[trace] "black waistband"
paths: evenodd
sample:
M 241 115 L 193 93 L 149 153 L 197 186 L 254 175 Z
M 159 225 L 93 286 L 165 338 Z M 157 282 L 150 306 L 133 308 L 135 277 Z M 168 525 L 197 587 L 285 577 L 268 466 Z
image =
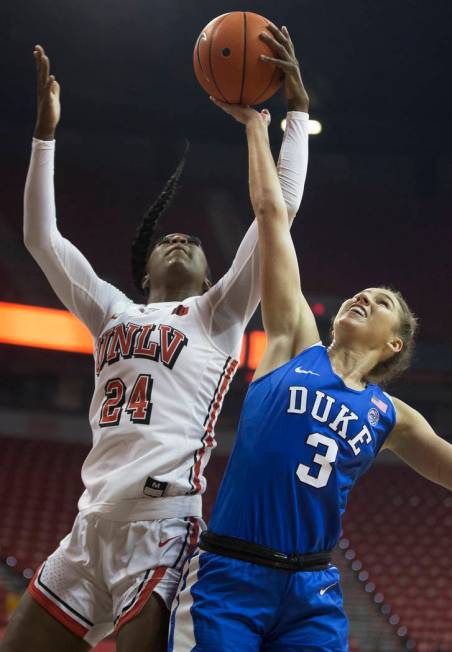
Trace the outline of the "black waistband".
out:
M 305 554 L 295 554 L 287 555 L 276 550 L 240 539 L 216 534 L 210 531 L 205 531 L 200 535 L 200 549 L 213 553 L 265 566 L 291 571 L 309 571 L 322 570 L 328 567 L 331 562 L 331 552 L 327 551 Z

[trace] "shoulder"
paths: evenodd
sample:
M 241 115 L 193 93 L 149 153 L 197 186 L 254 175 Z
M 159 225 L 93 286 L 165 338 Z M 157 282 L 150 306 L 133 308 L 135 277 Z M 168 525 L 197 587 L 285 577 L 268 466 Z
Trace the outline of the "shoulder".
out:
M 415 431 L 417 427 L 422 426 L 425 420 L 419 412 L 403 401 L 395 397 L 390 396 L 390 398 L 394 406 L 396 416 L 394 426 L 386 442 L 385 447 L 396 451 L 402 441 L 409 437 L 411 433 Z
M 407 425 L 414 422 L 416 418 L 420 416 L 419 412 L 413 408 L 403 401 L 395 397 L 391 396 L 388 398 L 390 398 L 395 408 L 396 416 L 395 428 L 402 428 Z
M 255 381 L 279 372 L 283 373 L 291 365 L 297 365 L 300 361 L 303 365 L 297 373 L 309 375 L 312 374 L 316 376 L 321 375 L 317 372 L 319 364 L 324 371 L 325 362 L 327 371 L 331 369 L 327 351 L 320 340 L 296 353 L 292 352 L 288 353 L 284 343 L 280 347 L 278 351 L 278 341 L 276 337 L 274 342 L 269 342 L 259 365 L 255 372 L 253 380 Z M 312 367 L 315 366 L 315 371 Z

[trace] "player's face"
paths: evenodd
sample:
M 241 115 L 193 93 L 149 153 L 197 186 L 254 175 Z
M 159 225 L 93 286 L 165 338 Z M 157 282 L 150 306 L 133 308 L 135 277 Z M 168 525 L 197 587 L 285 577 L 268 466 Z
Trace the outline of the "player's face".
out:
M 151 284 L 163 282 L 170 280 L 172 284 L 185 284 L 189 282 L 195 285 L 199 285 L 200 291 L 207 275 L 208 265 L 200 240 L 195 236 L 179 233 L 175 233 L 164 236 L 158 240 L 149 257 L 146 267 L 146 276 Z
M 336 316 L 333 327 L 335 339 L 351 339 L 367 345 L 371 348 L 381 348 L 385 350 L 387 344 L 389 354 L 398 352 L 403 345 L 402 340 L 397 336 L 400 319 L 401 307 L 395 294 L 389 290 L 377 288 L 369 288 L 357 294 L 343 303 Z

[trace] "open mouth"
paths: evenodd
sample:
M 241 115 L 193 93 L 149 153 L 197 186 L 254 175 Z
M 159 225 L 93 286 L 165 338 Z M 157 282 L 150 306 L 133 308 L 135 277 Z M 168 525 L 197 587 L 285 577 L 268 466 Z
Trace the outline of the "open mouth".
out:
M 367 317 L 367 313 L 365 309 L 362 306 L 358 305 L 355 304 L 349 308 L 349 312 L 352 312 L 361 316 L 365 318 Z

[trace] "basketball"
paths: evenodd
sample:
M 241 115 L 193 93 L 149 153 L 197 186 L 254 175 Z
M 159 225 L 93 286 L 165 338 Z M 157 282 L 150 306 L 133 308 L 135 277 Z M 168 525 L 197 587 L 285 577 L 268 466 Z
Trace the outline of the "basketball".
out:
M 262 16 L 251 12 L 236 11 L 224 14 L 212 20 L 201 32 L 195 44 L 193 59 L 196 78 L 204 90 L 210 95 L 221 101 L 233 104 L 255 105 L 263 102 L 272 96 L 281 85 L 281 72 L 274 64 L 260 60 L 260 54 L 275 57 L 274 51 L 258 36 L 264 31 L 271 35 L 267 27 L 269 21 Z

